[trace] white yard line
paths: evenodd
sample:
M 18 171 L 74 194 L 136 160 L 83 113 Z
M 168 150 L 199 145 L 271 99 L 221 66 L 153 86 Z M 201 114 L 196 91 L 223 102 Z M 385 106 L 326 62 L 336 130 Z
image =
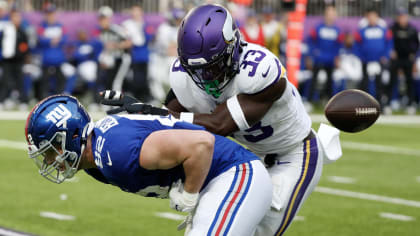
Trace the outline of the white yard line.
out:
M 153 215 L 160 217 L 160 218 L 164 218 L 178 221 L 183 220 L 184 220 L 186 216 L 174 213 L 168 212 L 157 212 Z
M 29 111 L 23 111 L 25 112 L 19 111 L 1 111 L 0 114 L 0 120 L 19 120 L 26 121 Z M 97 120 L 98 120 L 103 117 L 106 116 L 105 112 L 90 112 L 89 114 L 91 115 L 92 119 Z
M 406 206 L 420 208 L 420 203 L 419 201 L 407 200 L 405 199 L 379 195 L 359 192 L 355 192 L 351 191 L 332 188 L 317 186 L 314 191 L 318 192 L 333 195 L 355 198 L 366 200 L 376 201 L 381 202 L 393 204 Z
M 344 148 L 356 150 L 366 151 L 371 152 L 388 153 L 397 154 L 398 157 L 402 155 L 409 156 L 413 156 L 420 157 L 420 149 L 415 149 L 396 147 L 385 145 L 373 144 L 356 142 L 346 141 L 342 141 L 340 145 Z
M 353 178 L 340 176 L 328 176 L 327 179 L 332 182 L 338 183 L 351 184 L 356 182 L 357 181 Z
M 296 221 L 304 221 L 305 219 L 305 217 L 303 216 L 295 216 L 293 220 Z
M 0 227 L 0 235 L 3 236 L 29 236 L 32 234 L 22 233 L 24 232 L 19 232 L 15 231 Z
M 73 177 L 69 179 L 65 179 L 65 183 L 66 182 L 76 183 L 79 182 L 80 178 L 76 176 Z
M 413 221 L 416 219 L 414 218 L 415 217 L 409 216 L 398 214 L 384 212 L 380 212 L 379 215 L 380 217 L 394 220 L 403 221 Z
M 71 215 L 67 215 L 51 212 L 40 212 L 40 216 L 42 217 L 54 219 L 59 220 L 75 220 L 76 218 L 76 217 Z
M 27 144 L 26 144 L 23 142 L 0 139 L 0 148 L 18 149 L 19 150 L 28 150 Z
M 420 124 L 420 116 L 418 115 L 399 115 L 383 116 L 384 115 L 380 116 L 376 123 L 379 124 L 388 124 L 411 125 L 416 124 L 416 125 Z M 325 116 L 320 114 L 310 114 L 311 118 L 313 122 L 321 122 L 328 123 L 328 122 Z

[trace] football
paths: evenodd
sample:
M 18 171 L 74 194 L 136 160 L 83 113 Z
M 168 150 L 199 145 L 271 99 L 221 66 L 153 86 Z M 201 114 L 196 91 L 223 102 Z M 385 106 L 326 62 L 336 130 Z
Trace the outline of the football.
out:
M 376 99 L 367 93 L 363 91 L 355 89 L 348 89 L 337 94 L 330 99 L 325 107 L 325 115 L 331 124 L 340 130 L 352 133 L 363 131 L 375 123 L 380 114 L 380 106 Z

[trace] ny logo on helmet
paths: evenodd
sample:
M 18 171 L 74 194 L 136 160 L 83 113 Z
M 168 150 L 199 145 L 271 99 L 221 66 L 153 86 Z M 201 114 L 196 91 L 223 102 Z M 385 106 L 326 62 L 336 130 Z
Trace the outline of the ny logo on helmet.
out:
M 54 110 L 49 113 L 46 117 L 49 120 L 55 123 L 57 127 L 59 127 L 63 125 L 70 117 L 71 119 L 71 112 L 62 104 L 61 103 L 58 107 L 54 108 Z

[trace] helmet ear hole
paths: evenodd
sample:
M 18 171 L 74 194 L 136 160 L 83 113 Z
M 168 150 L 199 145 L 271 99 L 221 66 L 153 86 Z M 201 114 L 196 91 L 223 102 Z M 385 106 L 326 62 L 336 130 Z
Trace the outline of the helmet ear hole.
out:
M 79 129 L 77 128 L 73 134 L 72 137 L 72 139 L 75 139 L 79 137 Z

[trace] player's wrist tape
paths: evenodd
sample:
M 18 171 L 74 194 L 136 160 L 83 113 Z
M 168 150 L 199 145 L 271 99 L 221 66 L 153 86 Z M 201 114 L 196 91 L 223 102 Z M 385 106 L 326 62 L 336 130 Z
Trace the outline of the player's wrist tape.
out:
M 232 118 L 240 130 L 245 130 L 250 128 L 250 127 L 246 119 L 241 107 L 237 98 L 237 96 L 236 96 L 229 98 L 227 101 L 227 107 L 230 113 Z
M 180 115 L 180 120 L 191 123 L 193 123 L 194 117 L 194 113 L 188 112 L 181 112 Z
M 182 197 L 184 201 L 184 203 L 185 203 L 189 206 L 197 205 L 196 204 L 197 202 L 199 197 L 199 193 L 190 193 L 184 190 L 182 193 Z
M 120 99 L 121 97 L 121 93 L 120 91 L 106 90 L 104 96 L 105 99 L 116 100 Z

